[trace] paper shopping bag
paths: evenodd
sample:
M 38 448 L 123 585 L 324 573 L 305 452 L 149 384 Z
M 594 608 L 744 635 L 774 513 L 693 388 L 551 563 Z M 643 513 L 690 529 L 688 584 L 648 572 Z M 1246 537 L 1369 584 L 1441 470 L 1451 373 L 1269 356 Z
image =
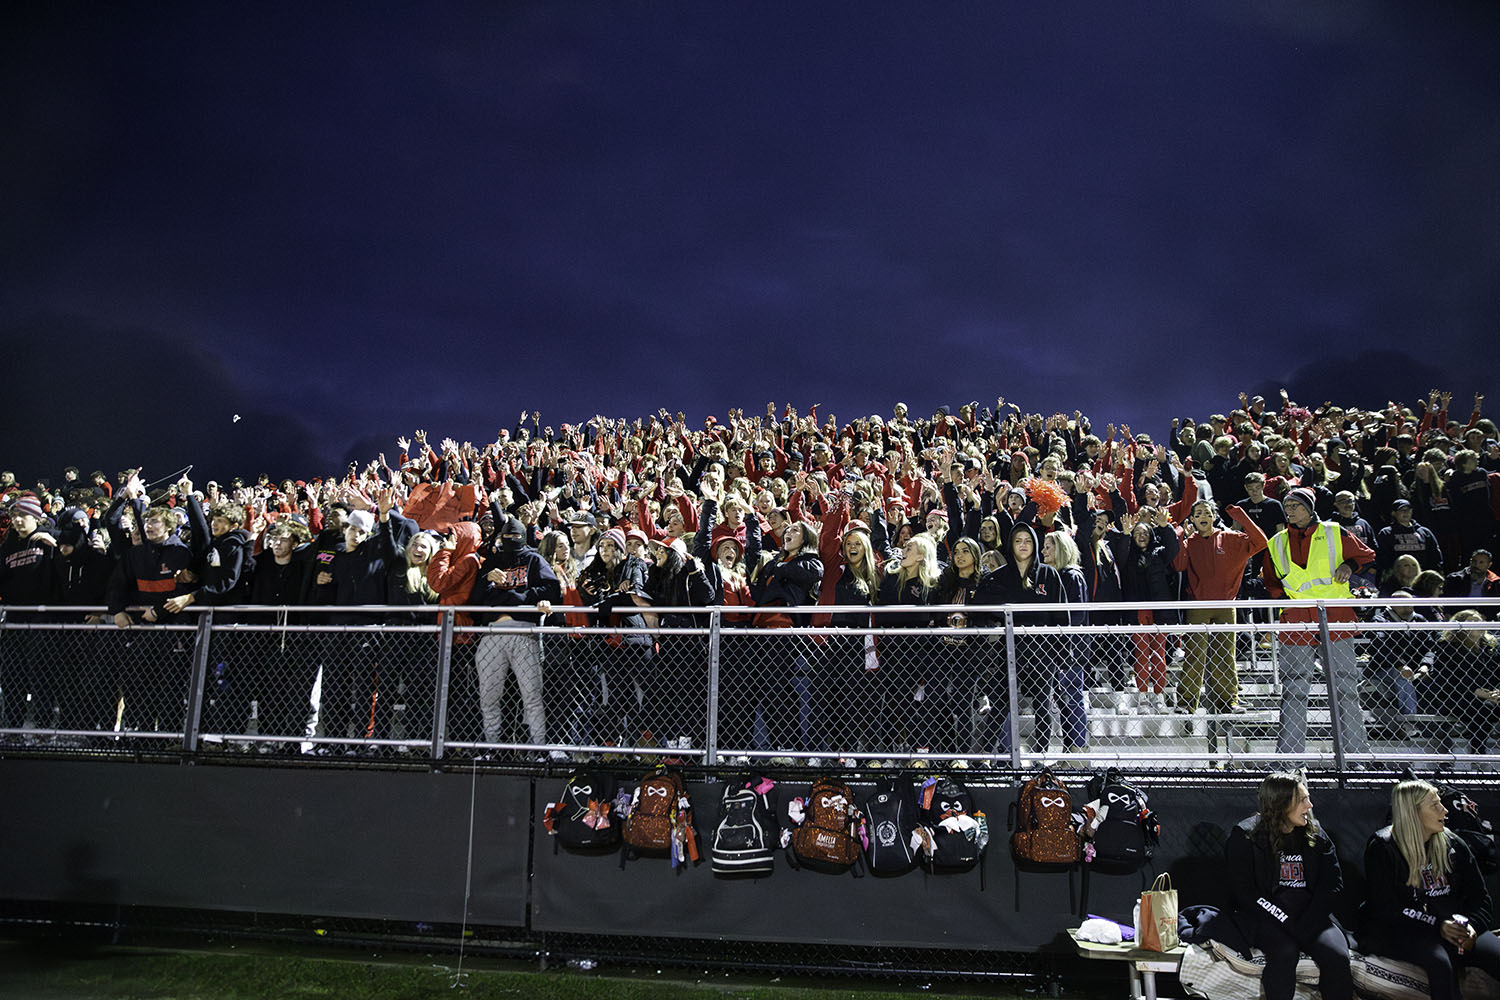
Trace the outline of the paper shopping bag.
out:
M 1140 899 L 1140 930 L 1137 946 L 1145 950 L 1164 952 L 1178 946 L 1178 898 L 1176 890 L 1171 887 L 1170 875 L 1164 872 L 1155 879 L 1150 890 L 1143 892 Z

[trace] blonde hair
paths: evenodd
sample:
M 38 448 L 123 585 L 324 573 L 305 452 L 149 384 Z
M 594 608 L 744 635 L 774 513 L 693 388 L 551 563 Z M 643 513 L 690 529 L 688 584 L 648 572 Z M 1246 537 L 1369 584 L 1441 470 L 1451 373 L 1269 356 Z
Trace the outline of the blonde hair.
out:
M 903 587 L 910 579 L 917 579 L 925 590 L 930 590 L 936 583 L 938 576 L 938 570 L 936 554 L 936 545 L 931 536 L 924 533 L 915 533 L 907 544 L 919 546 L 923 557 L 914 568 L 906 568 L 903 561 L 898 572 L 898 588 Z
M 1081 560 L 1079 548 L 1074 538 L 1065 531 L 1053 531 L 1044 536 L 1043 545 L 1049 538 L 1052 542 L 1056 561 L 1055 568 L 1061 569 L 1080 566 Z
M 855 589 L 868 596 L 875 594 L 879 586 L 879 568 L 868 533 L 862 531 L 847 532 L 843 540 L 846 545 L 852 538 L 862 553 L 862 559 L 857 567 L 845 560 L 845 571 L 855 580 Z
M 1493 649 L 1497 645 L 1497 641 L 1493 634 L 1486 630 L 1448 629 L 1443 632 L 1440 641 L 1454 643 L 1467 643 L 1468 634 L 1477 633 L 1479 639 L 1473 645 L 1483 645 Z M 1478 611 L 1471 609 L 1466 609 L 1456 613 L 1450 620 L 1451 624 L 1474 622 L 1482 622 L 1486 620 Z
M 1408 864 L 1407 886 L 1414 887 L 1420 886 L 1423 866 L 1430 866 L 1434 878 L 1443 879 L 1448 873 L 1448 830 L 1441 830 L 1429 837 L 1425 834 L 1418 810 L 1427 797 L 1440 795 L 1437 788 L 1428 782 L 1420 780 L 1406 780 L 1397 784 L 1392 792 L 1391 804 L 1392 822 L 1392 838 Z

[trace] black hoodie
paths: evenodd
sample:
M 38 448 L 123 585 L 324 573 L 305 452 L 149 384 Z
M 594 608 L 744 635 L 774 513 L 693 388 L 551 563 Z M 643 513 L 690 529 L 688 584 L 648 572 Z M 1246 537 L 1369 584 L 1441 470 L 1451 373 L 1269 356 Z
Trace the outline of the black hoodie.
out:
M 972 602 L 979 605 L 1020 604 L 1056 605 L 1057 609 L 1018 612 L 1015 616 L 1015 625 L 1067 625 L 1069 621 L 1066 592 L 1059 572 L 1042 561 L 1042 548 L 1034 527 L 1029 522 L 1021 521 L 1012 526 L 1004 551 L 1010 560 L 1006 565 L 981 577 Z M 1034 550 L 1026 575 L 1022 577 L 1012 556 L 1014 538 L 1023 532 L 1031 538 Z

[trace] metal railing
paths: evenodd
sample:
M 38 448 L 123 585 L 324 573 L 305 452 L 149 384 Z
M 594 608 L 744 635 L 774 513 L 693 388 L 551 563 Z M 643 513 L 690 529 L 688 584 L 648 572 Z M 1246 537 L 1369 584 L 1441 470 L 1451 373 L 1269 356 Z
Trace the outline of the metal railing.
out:
M 1493 617 L 1500 600 L 1297 602 L 1307 621 L 1280 622 L 1282 603 L 1259 601 L 1062 605 L 653 609 L 687 625 L 629 629 L 599 620 L 593 609 L 566 607 L 567 626 L 494 619 L 500 609 L 431 607 L 243 607 L 191 609 L 172 623 L 116 628 L 97 607 L 6 607 L 0 617 L 0 736 L 8 749 L 288 755 L 435 762 L 459 756 L 521 766 L 640 759 L 706 764 L 873 768 L 897 766 L 1030 768 L 1040 763 L 1181 770 L 1294 765 L 1342 771 L 1421 764 L 1487 769 L 1500 689 L 1492 622 L 1404 621 L 1382 608 L 1473 608 Z M 830 615 L 859 615 L 860 628 L 828 625 Z M 1035 624 L 1044 612 L 1071 613 L 1068 624 Z M 1342 608 L 1354 609 L 1358 622 L 1340 621 Z

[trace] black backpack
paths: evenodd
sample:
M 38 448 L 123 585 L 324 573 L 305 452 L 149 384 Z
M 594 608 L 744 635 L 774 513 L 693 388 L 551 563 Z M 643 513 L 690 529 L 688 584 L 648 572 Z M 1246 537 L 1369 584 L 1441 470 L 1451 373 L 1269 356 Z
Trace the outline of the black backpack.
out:
M 881 778 L 862 805 L 869 839 L 866 848 L 867 868 L 877 876 L 899 875 L 911 870 L 919 862 L 919 845 L 912 842 L 919 826 L 917 798 L 911 781 L 904 778 Z
M 1446 828 L 1463 840 L 1470 850 L 1483 873 L 1489 875 L 1500 869 L 1500 861 L 1497 857 L 1495 834 L 1491 823 L 1480 815 L 1477 803 L 1462 790 L 1446 784 L 1438 784 L 1440 798 L 1448 813 L 1446 821 Z
M 555 836 L 554 851 L 558 845 L 577 850 L 612 850 L 620 845 L 623 820 L 617 813 L 615 801 L 619 785 L 613 776 L 602 772 L 575 771 L 569 778 L 558 801 L 547 805 L 544 814 L 544 825 L 550 835 Z
M 923 861 L 928 870 L 934 873 L 968 871 L 981 861 L 988 842 L 987 818 L 984 813 L 976 808 L 972 796 L 962 783 L 953 778 L 944 776 L 926 779 L 919 797 L 919 814 L 927 840 Z M 981 868 L 981 886 L 984 880 Z
M 1084 861 L 1096 871 L 1114 874 L 1129 874 L 1137 871 L 1151 859 L 1159 836 L 1159 824 L 1154 814 L 1147 806 L 1147 797 L 1140 789 L 1125 782 L 1119 771 L 1113 768 L 1091 779 L 1088 788 L 1090 802 L 1097 802 L 1102 819 L 1090 818 L 1094 833 L 1084 846 Z
M 771 874 L 774 868 L 774 856 L 779 843 L 779 828 L 773 796 L 775 784 L 767 779 L 756 778 L 748 780 L 726 783 L 721 798 L 720 819 L 713 836 L 710 848 L 711 867 L 715 876 L 727 878 L 759 877 Z

